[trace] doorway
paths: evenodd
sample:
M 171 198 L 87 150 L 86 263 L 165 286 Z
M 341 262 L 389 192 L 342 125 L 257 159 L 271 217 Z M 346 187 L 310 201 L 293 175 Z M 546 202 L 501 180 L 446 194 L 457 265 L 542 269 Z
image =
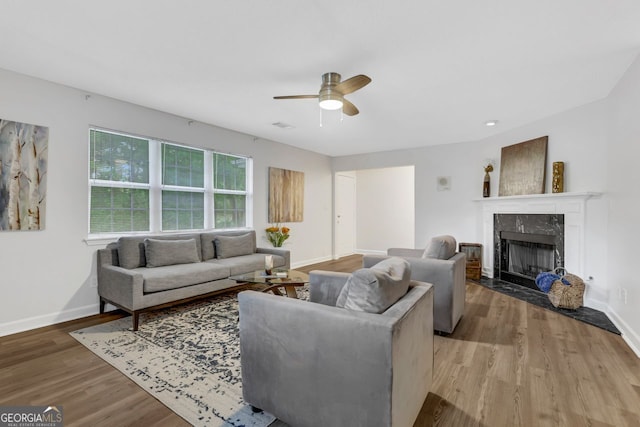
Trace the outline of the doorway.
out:
M 356 239 L 356 179 L 354 173 L 347 172 L 335 174 L 335 203 L 334 232 L 334 259 L 353 254 L 355 253 Z
M 362 254 L 385 254 L 389 247 L 400 247 L 413 248 L 415 241 L 415 173 L 413 165 L 396 167 L 337 172 L 334 176 L 334 236 L 333 259 L 357 253 Z

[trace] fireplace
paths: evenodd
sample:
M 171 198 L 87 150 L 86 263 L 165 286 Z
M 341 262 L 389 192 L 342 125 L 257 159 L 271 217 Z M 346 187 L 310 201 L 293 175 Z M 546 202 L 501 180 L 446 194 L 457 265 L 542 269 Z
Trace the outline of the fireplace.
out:
M 536 289 L 535 278 L 540 272 L 550 271 L 564 264 L 564 215 L 560 214 L 494 214 L 494 245 L 495 249 L 494 260 L 494 278 Z

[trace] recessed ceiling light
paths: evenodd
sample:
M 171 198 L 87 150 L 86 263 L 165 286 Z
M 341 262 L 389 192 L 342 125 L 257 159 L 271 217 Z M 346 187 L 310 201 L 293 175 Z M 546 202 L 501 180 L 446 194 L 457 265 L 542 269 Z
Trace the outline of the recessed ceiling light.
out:
M 291 125 L 286 123 L 280 122 L 274 122 L 276 123 L 272 123 L 272 125 L 283 129 L 292 129 L 295 127 Z
M 490 127 L 492 126 L 496 126 L 498 122 L 497 120 L 490 120 L 485 122 L 485 125 Z

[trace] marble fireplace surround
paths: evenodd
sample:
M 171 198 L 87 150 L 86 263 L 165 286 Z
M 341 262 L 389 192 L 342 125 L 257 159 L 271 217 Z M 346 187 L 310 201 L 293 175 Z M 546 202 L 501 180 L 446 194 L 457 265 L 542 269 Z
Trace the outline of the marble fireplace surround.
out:
M 493 197 L 474 200 L 481 205 L 482 216 L 483 274 L 490 278 L 494 278 L 494 247 L 494 214 L 564 214 L 564 264 L 567 270 L 584 278 L 585 252 L 585 224 L 587 200 L 593 197 L 599 197 L 602 193 L 588 192 L 574 192 L 572 193 L 556 193 L 533 195 Z

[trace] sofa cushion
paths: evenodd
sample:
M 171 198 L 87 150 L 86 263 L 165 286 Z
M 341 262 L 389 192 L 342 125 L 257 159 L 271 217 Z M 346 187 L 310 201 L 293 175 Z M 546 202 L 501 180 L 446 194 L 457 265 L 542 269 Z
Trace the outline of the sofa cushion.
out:
M 261 253 L 252 253 L 254 254 L 238 256 L 224 259 L 212 259 L 205 262 L 217 265 L 223 265 L 229 268 L 231 275 L 238 275 L 248 273 L 259 270 L 263 270 L 265 266 L 265 254 Z M 276 268 L 285 266 L 285 258 L 278 255 L 273 255 L 273 267 Z
M 449 235 L 444 235 L 440 236 L 433 237 L 424 252 L 422 258 L 430 258 L 441 259 L 445 260 L 450 258 L 455 255 L 456 251 L 456 241 L 454 237 Z
M 227 278 L 229 275 L 229 268 L 219 265 L 215 265 L 207 263 L 193 263 L 189 264 L 181 264 L 151 268 L 139 268 L 134 270 L 143 275 L 143 292 L 147 293 L 164 291 L 208 282 Z
M 229 258 L 237 256 L 253 254 L 255 250 L 251 233 L 247 233 L 239 236 L 217 236 L 214 241 L 216 252 L 216 257 L 220 259 Z
M 129 269 L 140 267 L 145 267 L 147 263 L 146 261 L 145 246 L 144 239 L 149 238 L 160 240 L 181 240 L 196 239 L 196 244 L 198 248 L 198 256 L 200 256 L 200 243 L 199 234 L 174 234 L 170 235 L 157 235 L 151 236 L 147 235 L 125 236 L 120 237 L 117 242 L 119 265 L 124 268 Z
M 216 231 L 204 232 L 200 234 L 203 261 L 204 261 L 216 258 L 215 239 L 220 236 L 240 236 L 249 234 L 252 240 L 251 244 L 254 252 L 256 251 L 256 235 L 255 230 L 236 230 L 234 231 Z
M 369 268 L 359 269 L 350 276 L 341 291 L 336 302 L 336 306 L 356 311 L 361 311 L 373 313 L 382 313 L 388 308 L 405 295 L 409 287 L 411 271 L 408 261 L 397 257 L 390 257 Z
M 146 238 L 144 241 L 145 247 L 146 267 L 157 267 L 180 264 L 195 263 L 200 262 L 196 240 L 195 239 L 181 240 L 161 240 Z
M 145 254 L 144 239 L 137 236 L 123 236 L 118 239 L 118 262 L 121 267 L 128 269 L 146 266 L 146 259 Z

